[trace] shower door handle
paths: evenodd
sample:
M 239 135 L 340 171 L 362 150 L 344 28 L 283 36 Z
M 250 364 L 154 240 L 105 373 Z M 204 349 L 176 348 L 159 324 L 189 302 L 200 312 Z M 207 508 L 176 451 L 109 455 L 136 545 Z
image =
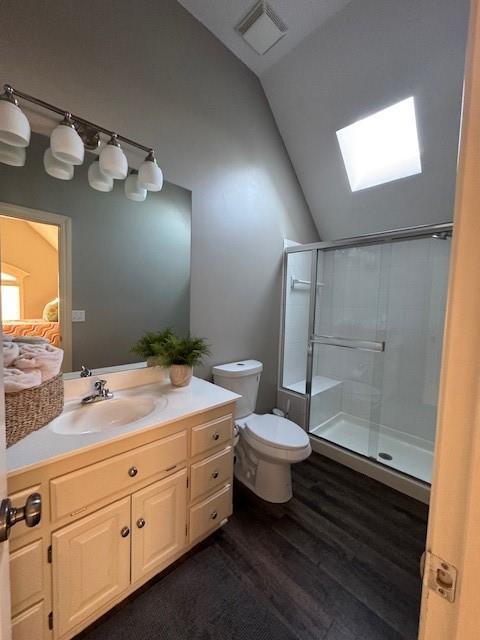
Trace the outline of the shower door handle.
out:
M 310 339 L 310 344 L 312 345 L 316 344 L 339 347 L 365 351 L 378 352 L 385 352 L 385 341 L 372 341 L 360 338 L 352 338 L 327 335 L 320 335 L 314 334 Z

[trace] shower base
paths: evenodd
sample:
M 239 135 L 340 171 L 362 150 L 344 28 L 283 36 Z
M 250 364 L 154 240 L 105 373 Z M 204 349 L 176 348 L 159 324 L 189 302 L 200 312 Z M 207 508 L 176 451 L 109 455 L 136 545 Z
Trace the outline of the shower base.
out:
M 433 444 L 420 438 L 341 412 L 332 418 L 316 427 L 310 428 L 310 434 L 315 435 L 354 452 L 374 459 L 382 464 L 431 484 L 433 459 Z

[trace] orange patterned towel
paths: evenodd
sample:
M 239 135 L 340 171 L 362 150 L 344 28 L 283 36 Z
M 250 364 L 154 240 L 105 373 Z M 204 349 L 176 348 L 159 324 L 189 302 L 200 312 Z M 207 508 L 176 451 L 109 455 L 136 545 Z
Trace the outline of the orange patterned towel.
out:
M 59 322 L 47 322 L 40 320 L 26 320 L 22 321 L 11 322 L 3 325 L 3 333 L 18 336 L 34 336 L 46 338 L 52 345 L 59 347 L 60 345 L 60 337 Z

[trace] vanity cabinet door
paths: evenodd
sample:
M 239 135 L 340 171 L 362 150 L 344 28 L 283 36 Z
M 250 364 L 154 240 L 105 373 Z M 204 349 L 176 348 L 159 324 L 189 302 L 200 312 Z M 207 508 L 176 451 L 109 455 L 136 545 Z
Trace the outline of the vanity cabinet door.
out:
M 61 529 L 52 535 L 53 568 L 53 584 L 54 634 L 56 638 L 60 637 L 128 588 L 130 580 L 130 498 L 128 497 L 114 503 L 75 523 Z
M 155 483 L 132 495 L 132 584 L 149 572 L 161 570 L 168 565 L 174 555 L 179 553 L 186 544 L 186 513 L 187 471 L 183 470 L 168 478 Z

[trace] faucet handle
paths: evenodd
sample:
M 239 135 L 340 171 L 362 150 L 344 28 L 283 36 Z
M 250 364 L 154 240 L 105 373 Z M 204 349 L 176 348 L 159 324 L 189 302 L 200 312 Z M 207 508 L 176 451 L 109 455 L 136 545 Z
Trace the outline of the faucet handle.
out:
M 101 392 L 104 391 L 107 381 L 103 379 L 100 379 L 96 381 L 94 385 L 95 389 Z
M 85 377 L 91 377 L 93 372 L 84 365 L 81 365 L 81 368 L 80 377 L 84 378 Z

